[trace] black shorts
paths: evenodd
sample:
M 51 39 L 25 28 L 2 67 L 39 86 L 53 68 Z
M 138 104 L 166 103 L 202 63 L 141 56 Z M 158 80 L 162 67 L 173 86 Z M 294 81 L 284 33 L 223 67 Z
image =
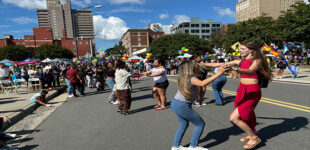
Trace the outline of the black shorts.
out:
M 169 84 L 168 80 L 165 81 L 160 83 L 155 83 L 154 87 L 160 88 L 163 89 L 168 89 L 166 88 L 170 85 Z

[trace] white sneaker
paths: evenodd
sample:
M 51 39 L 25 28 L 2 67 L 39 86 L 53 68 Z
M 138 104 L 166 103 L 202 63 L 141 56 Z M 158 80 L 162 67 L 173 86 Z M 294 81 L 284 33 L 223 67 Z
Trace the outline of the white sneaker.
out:
M 188 150 L 207 150 L 209 149 L 202 147 L 198 146 L 194 148 L 190 147 L 189 146 Z
M 68 98 L 70 98 L 74 97 L 74 95 L 68 95 Z
M 206 106 L 207 104 L 206 100 L 205 102 L 204 100 L 201 104 L 202 106 Z
M 172 147 L 171 150 L 187 150 L 187 148 L 182 146 L 178 146 L 180 147 Z
M 194 102 L 194 106 L 198 107 L 202 107 L 201 106 L 200 102 Z
M 112 104 L 115 105 L 119 105 L 121 103 L 117 100 Z
M 16 136 L 16 134 L 6 133 L 5 132 L 5 136 L 9 138 L 15 138 Z
M 46 104 L 46 107 L 51 107 L 53 105 L 49 104 Z

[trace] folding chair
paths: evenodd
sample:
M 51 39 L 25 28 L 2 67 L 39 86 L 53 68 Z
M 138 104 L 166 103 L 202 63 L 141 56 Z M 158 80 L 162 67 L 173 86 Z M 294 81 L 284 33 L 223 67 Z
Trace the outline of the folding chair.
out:
M 16 90 L 14 86 L 10 80 L 0 80 L 0 85 L 4 92 L 8 95 L 8 92 L 6 92 L 10 89 L 14 88 Z M 17 91 L 16 92 L 17 94 Z
M 28 78 L 28 83 L 30 83 L 31 87 L 39 86 L 39 90 L 41 86 L 40 79 L 38 78 L 30 78 L 29 80 Z M 33 83 L 34 81 L 34 85 Z
M 13 82 L 16 89 L 16 91 L 18 95 L 18 90 L 17 89 L 22 88 L 26 88 L 27 93 L 29 93 L 28 87 L 27 83 L 25 79 L 15 79 Z

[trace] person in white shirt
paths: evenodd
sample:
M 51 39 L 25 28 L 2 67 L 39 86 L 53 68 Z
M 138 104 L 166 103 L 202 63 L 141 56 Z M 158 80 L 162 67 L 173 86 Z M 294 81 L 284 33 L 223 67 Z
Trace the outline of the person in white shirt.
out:
M 117 111 L 122 113 L 124 115 L 128 115 L 131 105 L 131 96 L 129 80 L 130 77 L 139 77 L 142 75 L 138 74 L 132 74 L 126 70 L 126 63 L 120 60 L 117 63 L 115 74 L 116 89 L 117 93 L 120 103 L 118 108 Z
M 46 101 L 46 97 L 48 93 L 48 91 L 46 90 L 42 90 L 41 92 L 34 95 L 32 97 L 30 100 L 30 103 L 36 103 L 42 105 L 42 106 L 51 107 L 51 104 L 48 104 Z
M 158 104 L 153 108 L 156 110 L 162 110 L 167 109 L 166 104 L 166 90 L 169 85 L 169 83 L 166 75 L 167 73 L 166 69 L 165 68 L 165 61 L 163 60 L 156 59 L 155 61 L 154 59 L 154 64 L 155 68 L 151 69 L 152 70 L 144 73 L 142 74 L 146 75 L 150 77 L 153 77 L 155 84 L 153 88 L 153 95 Z
M 9 68 L 6 68 L 4 64 L 2 63 L 0 63 L 0 80 L 5 80 L 9 79 L 10 72 L 11 72 Z

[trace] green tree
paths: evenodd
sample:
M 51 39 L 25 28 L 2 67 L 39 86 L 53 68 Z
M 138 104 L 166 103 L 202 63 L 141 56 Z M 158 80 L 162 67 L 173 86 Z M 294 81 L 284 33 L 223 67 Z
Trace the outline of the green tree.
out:
M 156 57 L 166 57 L 175 56 L 179 55 L 178 52 L 182 47 L 187 47 L 185 48 L 189 49 L 189 54 L 198 55 L 202 55 L 206 52 L 211 52 L 212 46 L 207 40 L 199 38 L 198 36 L 186 34 L 171 34 L 173 35 L 169 35 L 163 36 L 153 41 L 150 47 L 150 52 Z
M 124 46 L 123 45 L 122 41 L 119 41 L 119 43 L 114 45 L 114 46 L 111 51 L 112 54 L 122 54 L 122 55 L 126 53 L 126 50 Z
M 211 33 L 211 37 L 210 38 L 211 45 L 216 46 L 218 48 L 222 48 L 224 44 L 224 41 L 226 37 L 224 32 L 222 31 L 219 31 Z
M 29 57 L 32 57 L 33 55 L 33 49 L 24 47 L 25 46 L 6 46 L 2 48 L 0 48 L 0 58 L 1 60 L 6 59 L 12 60 L 15 61 L 21 61 Z
M 70 59 L 74 57 L 74 55 L 69 49 L 62 47 L 58 45 L 51 45 L 47 44 L 39 47 L 35 50 L 34 56 L 37 58 L 41 59 L 52 58 L 50 59 L 59 58 L 68 58 Z

